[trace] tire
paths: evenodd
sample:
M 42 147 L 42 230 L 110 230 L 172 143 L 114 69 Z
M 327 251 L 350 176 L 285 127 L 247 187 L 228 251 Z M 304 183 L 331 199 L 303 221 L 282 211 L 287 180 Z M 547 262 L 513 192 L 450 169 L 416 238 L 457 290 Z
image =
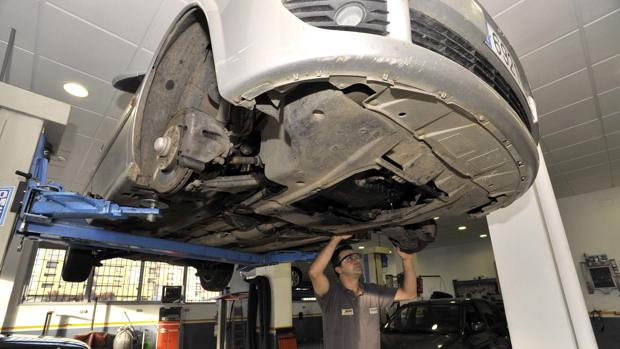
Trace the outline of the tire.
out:
M 208 291 L 220 291 L 227 287 L 232 277 L 234 270 L 234 264 L 222 263 L 209 263 L 207 264 L 203 264 L 199 267 L 195 267 L 198 271 L 196 274 L 199 278 L 202 288 Z
M 77 249 L 69 247 L 66 253 L 61 274 L 63 280 L 67 282 L 83 282 L 87 280 L 91 273 L 93 268 L 97 263 L 97 261 L 90 250 Z
M 291 269 L 291 284 L 292 288 L 299 288 L 303 280 L 303 276 L 302 272 L 299 268 L 292 266 Z

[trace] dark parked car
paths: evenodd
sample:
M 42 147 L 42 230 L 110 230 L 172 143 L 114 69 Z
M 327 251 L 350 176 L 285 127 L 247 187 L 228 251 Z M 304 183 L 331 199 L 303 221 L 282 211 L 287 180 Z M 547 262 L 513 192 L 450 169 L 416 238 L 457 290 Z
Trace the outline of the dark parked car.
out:
M 381 345 L 383 349 L 409 348 L 422 349 L 506 349 L 511 348 L 505 316 L 497 306 L 484 300 L 476 299 L 443 299 L 409 303 L 399 308 L 389 320 L 382 330 Z

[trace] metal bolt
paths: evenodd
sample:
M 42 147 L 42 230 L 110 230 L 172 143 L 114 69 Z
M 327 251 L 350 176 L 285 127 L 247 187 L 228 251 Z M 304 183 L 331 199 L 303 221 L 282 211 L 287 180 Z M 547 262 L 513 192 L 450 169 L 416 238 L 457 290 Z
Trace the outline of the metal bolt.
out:
M 524 177 L 523 175 L 521 178 L 521 181 L 525 181 L 526 179 L 525 175 Z
M 445 92 L 441 92 L 440 94 L 440 98 L 442 99 L 446 99 L 447 97 L 447 93 Z
M 171 138 L 164 136 L 163 137 L 159 137 L 155 140 L 154 145 L 154 149 L 158 154 L 159 156 L 163 157 L 167 155 L 170 149 Z
M 248 155 L 252 154 L 253 150 L 252 147 L 251 147 L 247 145 L 242 145 L 240 148 L 240 152 L 244 155 L 248 156 Z
M 478 121 L 480 122 L 484 122 L 486 120 L 484 116 L 483 115 L 479 115 L 478 117 Z
M 524 162 L 523 161 L 519 161 L 517 162 L 518 166 L 523 166 L 524 164 Z

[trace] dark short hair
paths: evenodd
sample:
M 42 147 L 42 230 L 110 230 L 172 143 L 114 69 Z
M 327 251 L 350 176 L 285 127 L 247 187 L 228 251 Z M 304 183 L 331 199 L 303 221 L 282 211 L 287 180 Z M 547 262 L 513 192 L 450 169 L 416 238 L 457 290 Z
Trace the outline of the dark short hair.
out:
M 334 271 L 336 267 L 340 265 L 340 258 L 339 256 L 340 252 L 347 250 L 353 250 L 352 246 L 348 244 L 340 244 L 335 250 L 332 256 L 331 260 L 331 264 Z

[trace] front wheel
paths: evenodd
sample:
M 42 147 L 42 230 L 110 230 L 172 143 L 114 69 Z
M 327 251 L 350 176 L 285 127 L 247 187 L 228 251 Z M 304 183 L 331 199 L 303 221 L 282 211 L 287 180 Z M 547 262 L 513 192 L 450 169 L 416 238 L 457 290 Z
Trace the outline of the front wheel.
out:
M 291 284 L 292 288 L 299 288 L 303 280 L 302 272 L 299 268 L 292 266 L 291 269 Z

